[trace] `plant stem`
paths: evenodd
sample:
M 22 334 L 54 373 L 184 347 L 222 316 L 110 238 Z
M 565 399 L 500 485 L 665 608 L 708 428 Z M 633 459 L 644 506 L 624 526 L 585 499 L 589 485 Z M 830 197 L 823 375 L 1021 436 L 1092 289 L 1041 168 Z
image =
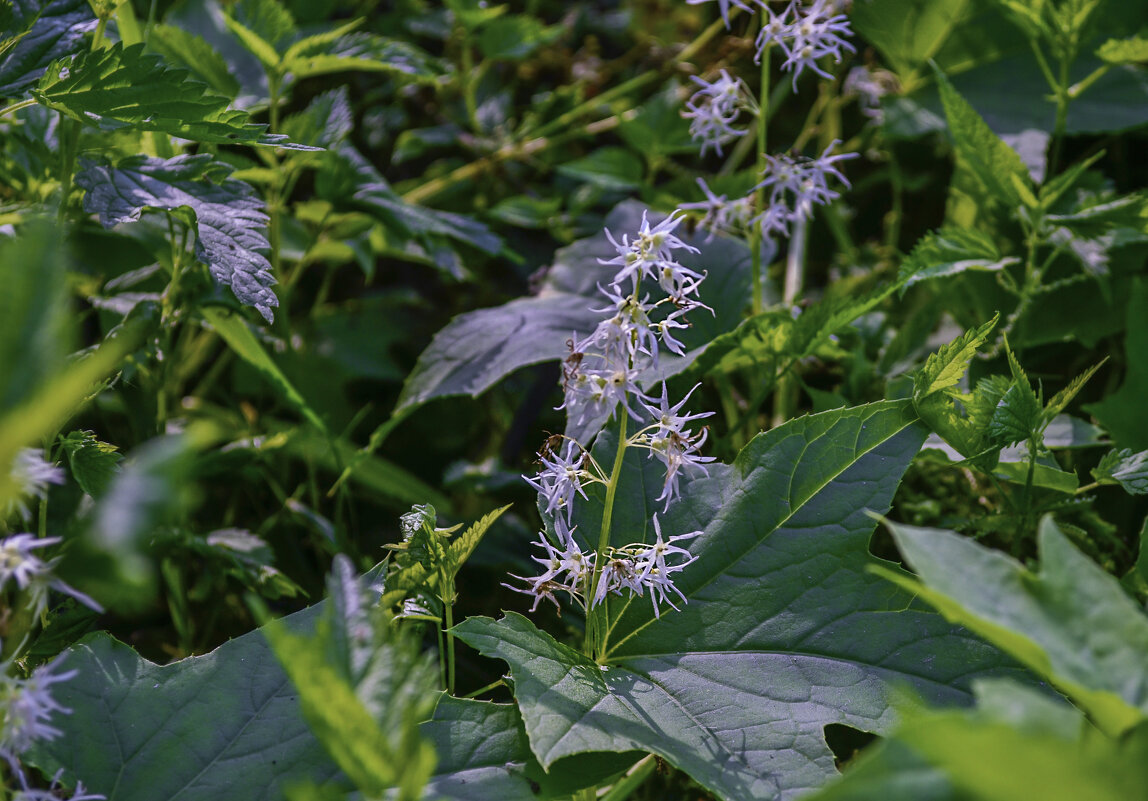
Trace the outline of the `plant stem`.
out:
M 453 625 L 453 602 L 448 598 L 444 599 L 445 631 L 447 654 L 447 691 L 453 696 L 455 688 L 455 645 L 452 631 Z M 444 571 L 442 578 L 445 590 L 447 586 L 447 577 Z M 453 582 L 450 582 L 452 594 L 453 596 Z
M 1057 174 L 1063 141 L 1065 134 L 1068 108 L 1070 100 L 1069 69 L 1070 64 L 1067 58 L 1061 58 L 1059 67 L 1058 83 L 1056 89 L 1056 101 L 1057 105 L 1056 118 L 1051 149 L 1048 166 L 1045 176 L 1045 181 Z
M 38 102 L 34 99 L 30 98 L 10 105 L 0 110 L 0 117 L 13 113 L 22 109 L 36 104 Z
M 75 161 L 78 147 L 80 128 L 80 123 L 75 120 L 66 117 L 61 113 L 59 132 L 59 141 L 61 149 L 61 197 L 57 215 L 57 223 L 62 225 L 65 221 L 69 198 L 72 189 Z
M 603 644 L 599 642 L 598 618 L 602 612 L 591 611 L 592 600 L 597 590 L 604 567 L 603 562 L 605 553 L 610 541 L 613 507 L 621 475 L 624 456 L 627 445 L 627 432 L 628 416 L 625 409 L 619 409 L 620 418 L 617 447 L 610 477 L 606 485 L 606 495 L 593 572 L 589 580 L 589 587 L 585 594 L 587 609 L 587 624 L 583 649 L 584 653 L 591 658 L 604 653 Z
M 627 774 L 613 785 L 600 801 L 625 801 L 636 791 L 655 769 L 656 761 L 654 755 L 648 755 L 633 766 Z
M 760 178 L 766 169 L 767 133 L 769 114 L 769 76 L 771 57 L 771 45 L 767 44 L 763 50 L 759 95 L 759 114 L 757 122 L 757 150 L 756 171 Z M 761 225 L 753 226 L 750 237 L 751 259 L 751 311 L 754 316 L 760 314 L 764 311 L 763 292 L 762 235 Z M 758 213 L 764 212 L 765 188 L 760 186 L 755 190 L 754 207 Z

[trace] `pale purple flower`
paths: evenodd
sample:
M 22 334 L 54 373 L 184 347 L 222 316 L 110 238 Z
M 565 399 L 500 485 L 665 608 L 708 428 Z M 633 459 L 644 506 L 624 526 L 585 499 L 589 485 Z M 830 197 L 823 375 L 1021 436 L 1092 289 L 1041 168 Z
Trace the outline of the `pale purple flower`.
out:
M 64 474 L 62 469 L 44 460 L 40 451 L 30 448 L 23 448 L 18 451 L 12 463 L 10 471 L 10 481 L 13 492 L 2 512 L 5 518 L 18 511 L 22 519 L 28 519 L 31 515 L 26 501 L 33 499 L 37 502 L 45 496 L 49 484 L 64 484 Z
M 762 174 L 764 178 L 754 189 L 769 189 L 766 208 L 754 221 L 762 226 L 763 233 L 768 236 L 774 233 L 788 234 L 788 224 L 800 218 L 807 220 L 812 216 L 813 206 L 827 204 L 841 195 L 829 186 L 829 179 L 834 179 L 849 188 L 849 182 L 836 166 L 837 162 L 857 157 L 856 153 L 829 154 L 840 142 L 835 140 L 816 159 L 784 155 L 766 156 L 766 167 Z
M 662 493 L 657 499 L 666 501 L 666 510 L 679 493 L 679 474 L 682 469 L 695 470 L 708 476 L 708 471 L 704 464 L 714 461 L 713 457 L 702 456 L 699 451 L 708 434 L 708 429 L 703 427 L 699 433 L 695 434 L 685 426 L 695 420 L 711 416 L 713 411 L 695 414 L 682 413 L 682 408 L 696 389 L 698 384 L 678 403 L 670 406 L 665 383 L 658 406 L 642 404 L 655 421 L 632 438 L 632 444 L 649 449 L 651 458 L 656 457 L 666 465 L 665 482 Z
M 752 9 L 739 0 L 716 0 L 719 4 L 719 12 L 724 22 L 727 30 L 730 26 L 729 14 L 731 5 L 745 11 L 752 12 Z M 697 5 L 712 1 L 710 0 L 686 0 L 688 5 Z
M 567 524 L 571 521 L 574 506 L 573 502 L 576 495 L 587 497 L 583 488 L 584 483 L 599 480 L 584 467 L 588 457 L 576 442 L 566 438 L 561 453 L 540 454 L 542 469 L 535 477 L 522 477 L 546 499 L 546 514 L 553 515 L 559 511 L 565 511 Z
M 847 17 L 839 12 L 837 3 L 832 0 L 818 0 L 805 7 L 795 0 L 779 15 L 765 7 L 768 18 L 764 23 L 756 41 L 757 52 L 756 59 L 759 64 L 766 48 L 775 44 L 781 47 L 785 56 L 781 69 L 793 71 L 793 87 L 796 92 L 797 79 L 806 67 L 827 79 L 834 77 L 817 64 L 818 59 L 830 56 L 839 64 L 843 57 L 843 51 L 856 52 L 856 48 L 846 39 L 853 34 Z
M 743 110 L 756 114 L 756 105 L 741 79 L 731 77 L 724 68 L 712 83 L 695 76 L 690 77 L 700 87 L 686 103 L 686 110 L 681 113 L 683 117 L 690 120 L 690 131 L 692 138 L 701 140 L 701 155 L 705 156 L 707 149 L 712 146 L 719 155 L 723 155 L 722 145 L 747 133 L 749 129 L 733 127 Z
M 59 561 L 59 557 L 44 561 L 34 554 L 32 550 L 58 544 L 62 541 L 59 537 L 39 538 L 29 533 L 20 533 L 0 540 L 0 592 L 12 581 L 22 591 L 26 591 L 28 595 L 27 607 L 37 616 L 46 611 L 48 602 L 48 590 L 56 590 L 74 598 L 95 611 L 103 611 L 101 606 L 90 597 L 72 588 L 54 575 L 54 569 Z
M 712 241 L 716 233 L 741 234 L 749 226 L 753 211 L 753 199 L 752 194 L 730 201 L 725 194 L 717 195 L 709 187 L 702 177 L 696 179 L 706 197 L 704 201 L 681 204 L 681 208 L 704 212 L 699 226 L 710 232 L 706 242 Z
M 0 753 L 11 756 L 18 756 L 36 743 L 50 741 L 55 739 L 63 733 L 49 722 L 56 713 L 70 714 L 70 710 L 66 709 L 53 699 L 50 688 L 54 684 L 70 680 L 78 673 L 75 669 L 61 673 L 54 672 L 64 660 L 62 656 L 52 662 L 36 668 L 30 677 L 22 680 L 0 673 Z

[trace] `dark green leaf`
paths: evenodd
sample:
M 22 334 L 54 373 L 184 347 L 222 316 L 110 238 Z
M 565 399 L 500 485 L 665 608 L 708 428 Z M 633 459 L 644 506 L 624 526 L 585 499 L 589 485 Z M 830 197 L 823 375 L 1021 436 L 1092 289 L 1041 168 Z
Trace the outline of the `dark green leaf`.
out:
M 325 148 L 337 146 L 349 136 L 354 126 L 354 120 L 347 88 L 343 86 L 336 89 L 320 94 L 309 103 L 306 109 L 285 119 L 282 126 L 283 133 L 295 142 Z
M 1148 427 L 1144 423 L 1144 406 L 1148 393 L 1148 316 L 1143 312 L 1148 306 L 1148 282 L 1138 278 L 1133 285 L 1128 302 L 1127 329 L 1124 346 L 1125 372 L 1121 387 L 1098 402 L 1084 406 L 1085 410 L 1096 417 L 1099 423 L 1110 432 L 1118 445 L 1137 451 L 1148 449 Z
M 268 221 L 263 201 L 247 183 L 228 178 L 231 168 L 208 155 L 178 156 L 168 160 L 139 156 L 124 159 L 115 168 L 86 160 L 74 181 L 88 191 L 84 199 L 85 211 L 97 214 L 105 227 L 138 220 L 146 210 L 172 212 L 186 207 L 195 214 L 195 257 L 208 266 L 215 280 L 231 289 L 240 302 L 253 306 L 271 323 L 278 300 L 271 287 L 275 282 L 270 264 L 262 252 L 270 247 L 263 233 Z
M 1042 410 L 1029 384 L 1014 381 L 996 406 L 988 427 L 988 432 L 995 442 L 1006 445 L 1027 440 L 1035 435 L 1042 421 Z
M 552 43 L 564 33 L 564 27 L 560 25 L 545 26 L 537 19 L 531 16 L 515 14 L 501 16 L 483 26 L 477 38 L 478 47 L 486 58 L 492 59 L 516 61 L 524 59 L 539 48 Z
M 288 142 L 283 135 L 265 133 L 266 126 L 250 123 L 247 112 L 228 109 L 229 99 L 211 92 L 207 85 L 191 79 L 187 70 L 166 67 L 161 58 L 144 52 L 143 45 L 124 47 L 118 43 L 109 48 L 78 56 L 71 61 L 55 61 L 31 92 L 41 104 L 84 122 L 110 128 L 126 126 L 137 130 L 158 131 L 182 138 L 221 144 L 262 144 L 294 149 L 310 149 Z
M 396 193 L 378 175 L 379 181 L 361 185 L 353 196 L 355 200 L 380 217 L 412 235 L 434 235 L 447 237 L 474 247 L 490 255 L 499 254 L 503 245 L 502 239 L 492 232 L 486 225 L 464 215 L 434 209 L 409 203 Z
M 622 147 L 608 146 L 597 149 L 587 156 L 562 164 L 557 168 L 560 173 L 608 190 L 623 191 L 637 188 L 643 179 L 643 168 L 641 160 L 630 151 Z
M 25 34 L 13 47 L 0 55 L 0 97 L 15 97 L 37 81 L 51 62 L 80 52 L 83 48 L 85 34 L 94 28 L 97 21 L 87 0 L 50 0 L 44 3 L 33 0 L 13 0 L 7 25 L 0 27 L 0 41 L 11 35 Z
M 611 601 L 606 665 L 600 665 L 550 638 L 518 614 L 497 621 L 472 617 L 457 627 L 458 636 L 487 654 L 508 661 L 532 749 L 544 766 L 562 757 L 581 752 L 644 749 L 663 756 L 724 799 L 768 799 L 792 796 L 825 783 L 835 772 L 822 728 L 834 722 L 869 731 L 886 731 L 892 720 L 891 688 L 905 683 L 936 702 L 959 703 L 967 699 L 967 682 L 979 672 L 1004 667 L 1002 657 L 912 604 L 911 595 L 885 592 L 866 566 L 878 563 L 866 550 L 873 524 L 865 510 L 885 510 L 902 474 L 924 437 L 908 402 L 886 402 L 798 418 L 754 439 L 731 466 L 710 465 L 710 477 L 690 480 L 679 503 L 662 518 L 662 532 L 703 531 L 689 547 L 698 560 L 681 573 L 677 586 L 689 600 L 678 612 L 665 609 L 658 620 L 646 599 Z M 619 489 L 614 542 L 642 540 L 661 485 L 656 463 L 636 453 L 628 460 Z

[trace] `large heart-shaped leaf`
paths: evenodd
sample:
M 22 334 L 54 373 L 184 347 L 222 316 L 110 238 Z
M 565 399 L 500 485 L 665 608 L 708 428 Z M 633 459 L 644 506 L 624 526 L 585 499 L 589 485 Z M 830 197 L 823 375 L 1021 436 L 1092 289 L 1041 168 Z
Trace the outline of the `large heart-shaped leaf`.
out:
M 822 729 L 831 722 L 882 733 L 891 725 L 890 688 L 905 684 L 933 703 L 967 703 L 969 680 L 982 672 L 1006 668 L 1004 656 L 914 603 L 910 593 L 894 592 L 866 568 L 879 563 L 866 548 L 874 525 L 868 511 L 886 511 L 902 474 L 925 437 L 908 402 L 898 401 L 828 412 L 795 420 L 754 439 L 730 466 L 710 465 L 710 476 L 687 482 L 680 501 L 662 520 L 663 532 L 704 531 L 689 547 L 698 560 L 681 573 L 677 585 L 690 601 L 679 611 L 655 616 L 649 603 L 619 600 L 609 605 L 606 665 L 599 665 L 534 628 L 528 620 L 512 613 L 499 621 L 472 617 L 455 628 L 458 636 L 487 655 L 508 661 L 532 749 L 543 765 L 581 752 L 644 749 L 666 758 L 725 799 L 786 799 L 822 784 L 837 771 Z M 617 509 L 626 511 L 613 528 L 618 543 L 640 540 L 661 488 L 656 461 L 638 457 L 618 490 Z

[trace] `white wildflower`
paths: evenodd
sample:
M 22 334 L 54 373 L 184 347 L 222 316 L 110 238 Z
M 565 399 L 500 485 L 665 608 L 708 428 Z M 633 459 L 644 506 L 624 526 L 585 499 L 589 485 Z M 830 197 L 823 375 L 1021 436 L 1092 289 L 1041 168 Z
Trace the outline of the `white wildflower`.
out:
M 32 550 L 58 544 L 62 541 L 59 537 L 40 538 L 28 533 L 20 533 L 0 540 L 0 592 L 11 582 L 28 595 L 27 607 L 33 610 L 35 617 L 47 610 L 49 590 L 55 590 L 71 596 L 95 611 L 102 611 L 102 607 L 90 597 L 72 588 L 54 575 L 54 569 L 59 561 L 59 557 L 44 561 L 34 554 Z
M 15 491 L 4 509 L 4 517 L 10 516 L 15 512 L 19 512 L 21 519 L 30 518 L 30 512 L 27 501 L 32 500 L 38 501 L 45 496 L 49 484 L 64 484 L 64 474 L 62 469 L 44 460 L 40 451 L 30 448 L 22 448 L 16 455 L 11 466 L 10 482 Z
M 53 699 L 50 691 L 51 685 L 70 680 L 78 673 L 74 670 L 54 673 L 64 658 L 60 657 L 52 662 L 35 669 L 30 677 L 22 680 L 0 673 L 0 753 L 7 755 L 19 755 L 38 742 L 52 741 L 63 733 L 50 722 L 55 713 L 69 714 L 70 710 L 66 709 Z
M 844 51 L 855 53 L 856 49 L 846 38 L 853 34 L 847 17 L 839 11 L 838 4 L 832 0 L 817 0 L 808 6 L 804 6 L 793 0 L 780 15 L 765 7 L 768 18 L 763 24 L 756 41 L 757 52 L 756 59 L 759 64 L 766 48 L 775 44 L 781 48 L 785 57 L 781 69 L 792 71 L 795 92 L 798 78 L 806 67 L 827 79 L 834 77 L 817 64 L 818 59 L 831 56 L 836 64 L 841 62 Z
M 707 242 L 712 240 L 717 233 L 740 235 L 748 228 L 753 212 L 753 199 L 752 194 L 730 201 L 725 194 L 718 195 L 713 192 L 703 179 L 699 177 L 697 181 L 707 199 L 703 201 L 681 204 L 681 208 L 704 212 L 699 226 L 710 232 Z
M 763 233 L 769 235 L 773 233 L 788 234 L 788 224 L 799 219 L 810 220 L 814 205 L 824 205 L 839 197 L 839 193 L 829 187 L 829 178 L 834 179 L 849 188 L 849 182 L 836 166 L 836 162 L 857 157 L 856 153 L 829 154 L 840 143 L 835 139 L 818 158 L 791 157 L 786 155 L 766 156 L 766 167 L 762 174 L 764 178 L 754 189 L 769 189 L 766 208 L 754 221 L 762 226 Z
M 719 155 L 723 155 L 722 145 L 746 134 L 749 129 L 733 127 L 743 110 L 756 114 L 756 104 L 742 80 L 731 77 L 723 68 L 719 77 L 711 83 L 696 76 L 690 78 L 701 87 L 686 102 L 686 110 L 681 113 L 683 117 L 690 120 L 690 133 L 693 138 L 701 140 L 701 156 L 705 155 L 708 148 L 713 147 Z

